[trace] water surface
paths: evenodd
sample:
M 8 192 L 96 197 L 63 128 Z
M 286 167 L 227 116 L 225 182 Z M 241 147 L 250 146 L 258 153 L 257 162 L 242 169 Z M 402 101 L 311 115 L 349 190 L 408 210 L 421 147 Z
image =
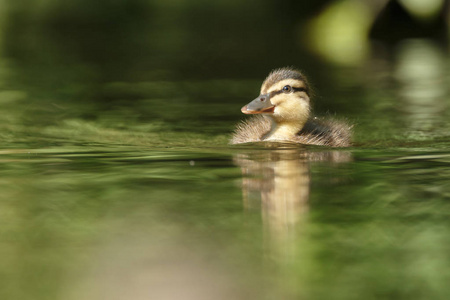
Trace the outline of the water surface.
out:
M 450 247 L 449 65 L 448 52 L 436 42 L 424 39 L 404 41 L 385 56 L 375 54 L 361 66 L 341 68 L 293 53 L 256 67 L 256 62 L 267 61 L 267 51 L 245 64 L 256 52 L 223 53 L 215 57 L 225 59 L 208 69 L 200 56 L 181 54 L 181 49 L 198 54 L 196 41 L 208 38 L 186 35 L 203 26 L 201 21 L 181 35 L 187 40 L 170 39 L 156 46 L 150 42 L 165 30 L 179 32 L 172 27 L 143 27 L 123 18 L 128 27 L 117 34 L 99 19 L 100 34 L 57 23 L 64 29 L 49 31 L 44 25 L 19 35 L 21 22 L 12 22 L 3 39 L 0 80 L 0 135 L 2 142 L 0 152 L 0 262 L 0 299 L 405 299 L 447 299 L 450 294 Z M 354 146 L 344 149 L 284 144 L 276 146 L 261 144 L 231 146 L 227 144 L 235 124 L 243 117 L 239 108 L 257 96 L 262 80 L 276 63 L 296 64 L 306 69 L 316 87 L 315 114 L 345 119 L 354 124 Z M 213 40 L 212 48 L 200 48 L 207 54 L 227 46 L 224 38 Z M 76 23 L 76 13 L 68 24 Z M 257 32 L 249 41 L 258 40 Z

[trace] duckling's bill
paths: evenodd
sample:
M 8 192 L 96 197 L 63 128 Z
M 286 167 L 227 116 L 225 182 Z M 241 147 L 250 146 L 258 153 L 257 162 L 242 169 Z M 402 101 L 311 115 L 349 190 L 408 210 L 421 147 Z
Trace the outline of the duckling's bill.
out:
M 253 114 L 270 113 L 274 113 L 275 106 L 270 100 L 270 95 L 268 94 L 264 94 L 266 95 L 261 95 L 255 99 L 245 106 L 241 108 L 241 112 L 245 114 Z

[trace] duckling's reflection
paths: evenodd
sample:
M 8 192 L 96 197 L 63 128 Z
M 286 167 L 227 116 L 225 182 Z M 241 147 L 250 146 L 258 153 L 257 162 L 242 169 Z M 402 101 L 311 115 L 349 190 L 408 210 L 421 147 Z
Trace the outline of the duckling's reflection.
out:
M 347 162 L 351 160 L 351 153 L 337 150 L 316 152 L 301 147 L 281 147 L 273 148 L 270 144 L 266 144 L 267 148 L 242 152 L 235 156 L 234 161 L 242 169 L 243 177 L 242 184 L 244 209 L 248 211 L 252 210 L 260 203 L 266 243 L 270 254 L 277 258 L 290 260 L 295 250 L 295 241 L 298 231 L 302 226 L 298 225 L 305 220 L 309 208 L 308 204 L 310 193 L 311 178 L 310 173 L 310 163 L 314 161 L 324 161 L 332 163 Z

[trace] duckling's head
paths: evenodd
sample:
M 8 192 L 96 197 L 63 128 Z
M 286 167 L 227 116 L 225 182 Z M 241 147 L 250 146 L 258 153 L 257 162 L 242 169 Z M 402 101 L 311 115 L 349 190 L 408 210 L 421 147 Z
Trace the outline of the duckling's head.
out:
M 302 127 L 309 117 L 310 109 L 310 88 L 306 78 L 300 71 L 290 68 L 281 68 L 275 70 L 270 73 L 261 86 L 261 91 L 259 96 L 240 110 L 246 114 L 263 114 L 270 117 L 276 124 L 291 123 L 296 123 Z

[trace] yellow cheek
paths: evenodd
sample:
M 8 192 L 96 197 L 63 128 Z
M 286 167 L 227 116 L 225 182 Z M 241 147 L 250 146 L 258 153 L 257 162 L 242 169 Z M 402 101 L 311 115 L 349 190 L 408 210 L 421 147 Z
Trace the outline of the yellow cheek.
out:
M 271 101 L 273 105 L 278 106 L 280 106 L 282 103 L 282 101 Z
M 271 99 L 271 103 L 277 106 L 283 105 L 285 101 L 284 97 L 282 96 L 284 95 L 277 95 L 276 97 L 272 98 Z

